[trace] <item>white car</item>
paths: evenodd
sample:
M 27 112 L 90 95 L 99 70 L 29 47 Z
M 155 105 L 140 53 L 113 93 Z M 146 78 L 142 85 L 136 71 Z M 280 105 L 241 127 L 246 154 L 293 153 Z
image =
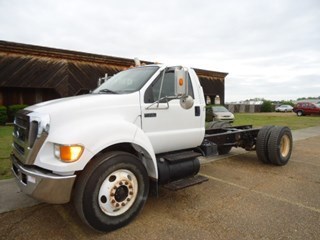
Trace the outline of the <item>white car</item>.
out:
M 223 106 L 213 106 L 208 108 L 207 109 L 207 113 L 206 111 L 207 117 L 207 121 L 223 121 L 233 123 L 234 121 L 234 114 L 232 113 L 227 109 Z
M 293 108 L 292 106 L 288 105 L 279 105 L 281 106 L 275 108 L 276 112 L 292 112 Z

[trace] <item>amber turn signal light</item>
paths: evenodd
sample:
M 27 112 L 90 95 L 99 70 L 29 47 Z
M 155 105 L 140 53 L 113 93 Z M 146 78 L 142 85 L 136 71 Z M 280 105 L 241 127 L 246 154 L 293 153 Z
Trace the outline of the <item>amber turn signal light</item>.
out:
M 73 162 L 79 160 L 84 150 L 84 147 L 80 145 L 55 145 L 55 156 L 65 162 Z

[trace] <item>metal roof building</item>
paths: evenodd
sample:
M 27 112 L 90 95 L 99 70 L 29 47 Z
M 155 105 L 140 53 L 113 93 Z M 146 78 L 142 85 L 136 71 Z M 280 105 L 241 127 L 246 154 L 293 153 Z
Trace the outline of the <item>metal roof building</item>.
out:
M 31 105 L 40 102 L 57 98 L 78 95 L 86 93 L 96 88 L 98 79 L 107 73 L 110 76 L 133 65 L 135 60 L 108 56 L 66 50 L 37 46 L 10 42 L 4 41 L 0 41 L 0 105 L 26 104 Z M 199 69 L 194 69 L 199 77 L 204 90 L 205 95 L 213 98 L 219 94 L 221 104 L 224 104 L 224 83 L 227 73 L 218 72 Z M 146 64 L 154 62 L 141 61 Z

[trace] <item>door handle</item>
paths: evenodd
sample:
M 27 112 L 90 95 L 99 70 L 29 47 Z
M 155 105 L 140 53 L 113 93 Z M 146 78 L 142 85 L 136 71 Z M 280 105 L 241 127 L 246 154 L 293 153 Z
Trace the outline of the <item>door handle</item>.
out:
M 150 118 L 155 117 L 158 115 L 155 113 L 145 113 L 144 116 L 146 118 Z
M 200 116 L 201 112 L 200 111 L 200 106 L 195 106 L 195 116 Z

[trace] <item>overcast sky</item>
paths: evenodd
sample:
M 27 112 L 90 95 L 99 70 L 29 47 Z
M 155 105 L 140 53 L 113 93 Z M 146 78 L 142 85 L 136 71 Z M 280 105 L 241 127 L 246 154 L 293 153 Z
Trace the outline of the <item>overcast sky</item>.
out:
M 0 0 L 0 40 L 73 50 L 127 58 L 137 57 L 144 60 L 186 65 L 192 67 L 216 71 L 229 72 L 225 84 L 226 102 L 256 98 L 263 98 L 271 100 L 294 99 L 301 97 L 320 97 L 320 0 L 196 0 L 163 0 L 159 1 L 145 0 L 26 0 Z

